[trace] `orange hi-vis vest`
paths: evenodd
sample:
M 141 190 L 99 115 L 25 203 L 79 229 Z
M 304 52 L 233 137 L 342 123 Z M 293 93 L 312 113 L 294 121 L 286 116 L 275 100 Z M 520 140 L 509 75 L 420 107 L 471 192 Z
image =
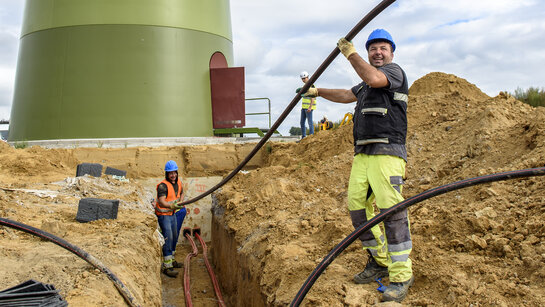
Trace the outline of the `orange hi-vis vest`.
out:
M 175 193 L 174 188 L 174 186 L 167 180 L 166 179 L 160 182 L 157 186 L 158 187 L 161 183 L 165 183 L 167 187 L 167 191 L 166 202 L 170 203 L 174 202 L 179 201 L 180 198 L 183 190 L 182 184 L 180 179 L 178 177 L 178 193 Z M 158 200 L 156 200 L 155 209 L 155 214 L 158 215 L 172 215 L 174 214 L 174 210 L 170 208 L 162 207 Z

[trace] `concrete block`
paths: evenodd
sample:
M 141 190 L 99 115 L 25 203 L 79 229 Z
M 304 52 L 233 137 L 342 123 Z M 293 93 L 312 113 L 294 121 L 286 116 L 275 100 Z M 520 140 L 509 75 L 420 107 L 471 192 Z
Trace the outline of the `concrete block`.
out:
M 105 171 L 105 174 L 108 175 L 114 175 L 119 176 L 126 177 L 127 171 L 125 171 L 109 167 L 107 167 Z
M 100 164 L 96 163 L 82 163 L 77 166 L 77 170 L 76 177 L 83 176 L 86 174 L 88 174 L 95 177 L 101 177 L 102 173 L 102 168 L 104 167 Z
M 116 219 L 119 205 L 119 200 L 112 200 L 93 198 L 84 198 L 79 201 L 78 210 L 76 220 L 80 222 L 87 222 L 100 219 Z

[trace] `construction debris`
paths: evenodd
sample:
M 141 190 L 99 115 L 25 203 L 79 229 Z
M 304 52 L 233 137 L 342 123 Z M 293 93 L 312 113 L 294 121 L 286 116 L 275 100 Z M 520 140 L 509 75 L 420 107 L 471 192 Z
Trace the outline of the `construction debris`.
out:
M 12 307 L 17 306 L 53 307 L 61 307 L 68 306 L 68 304 L 60 295 L 53 285 L 49 284 L 44 284 L 31 279 L 24 282 L 16 286 L 0 291 L 0 306 Z

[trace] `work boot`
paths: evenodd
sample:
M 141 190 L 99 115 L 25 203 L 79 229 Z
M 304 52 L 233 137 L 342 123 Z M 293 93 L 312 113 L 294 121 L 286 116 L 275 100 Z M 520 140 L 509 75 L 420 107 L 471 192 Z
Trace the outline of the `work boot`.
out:
M 173 268 L 181 268 L 183 267 L 182 264 L 179 263 L 175 260 L 172 262 Z
M 404 282 L 391 282 L 387 287 L 382 296 L 382 301 L 395 301 L 399 303 L 405 298 L 408 293 L 409 287 L 413 285 L 414 281 L 414 275 L 409 280 Z
M 172 268 L 166 268 L 162 270 L 163 273 L 169 277 L 174 278 L 176 278 L 178 274 L 178 271 L 177 271 Z
M 374 281 L 379 278 L 388 277 L 388 268 L 379 265 L 371 255 L 370 255 L 364 271 L 359 273 L 354 276 L 354 282 L 358 284 L 366 284 Z

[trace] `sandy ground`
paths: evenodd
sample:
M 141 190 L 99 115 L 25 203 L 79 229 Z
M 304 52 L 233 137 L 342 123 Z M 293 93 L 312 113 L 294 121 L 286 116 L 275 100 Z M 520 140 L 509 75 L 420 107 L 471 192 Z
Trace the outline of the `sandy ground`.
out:
M 250 149 L 234 145 L 161 148 L 105 149 L 44 149 L 38 147 L 15 149 L 0 141 L 0 215 L 53 233 L 80 247 L 99 259 L 119 277 L 143 306 L 179 306 L 181 279 L 167 280 L 159 273 L 160 251 L 155 219 L 149 203 L 153 195 L 140 181 L 161 176 L 160 166 L 169 158 L 181 159 L 183 176 L 226 175 Z M 539 306 L 545 305 L 545 243 L 545 178 L 538 177 L 486 184 L 452 192 L 410 207 L 414 249 L 411 255 L 416 282 L 403 304 L 409 306 Z M 335 245 L 353 231 L 346 206 L 346 190 L 353 152 L 351 125 L 331 131 L 323 131 L 296 144 L 275 143 L 253 160 L 250 171 L 239 174 L 217 194 L 220 205 L 225 207 L 224 220 L 238 245 L 238 253 L 254 260 L 249 265 L 257 272 L 262 296 L 268 305 L 283 306 L 290 302 L 315 266 Z M 503 94 L 490 98 L 464 79 L 441 73 L 431 73 L 414 83 L 410 90 L 407 176 L 404 196 L 409 197 L 436 186 L 480 175 L 545 165 L 545 112 L 543 108 L 533 108 Z M 79 258 L 58 246 L 10 228 L 0 227 L 0 290 L 32 278 L 55 286 L 72 306 L 126 306 L 108 278 Z M 375 285 L 356 285 L 350 279 L 363 268 L 367 259 L 356 241 L 333 262 L 308 293 L 304 302 L 307 306 L 363 306 L 376 304 L 380 297 Z M 97 221 L 83 224 L 75 221 L 78 201 L 83 197 L 120 199 L 119 219 Z M 129 183 L 106 177 L 74 177 L 78 163 L 94 162 L 129 171 Z M 195 280 L 195 292 L 213 298 L 211 286 Z M 235 289 L 224 289 L 227 303 L 237 302 Z M 214 306 L 214 300 L 196 296 L 199 306 Z M 209 157 L 230 156 L 217 163 Z M 200 261 L 198 257 L 191 265 L 198 269 Z M 178 262 L 186 256 L 177 254 Z
M 184 306 L 182 269 L 177 279 L 169 279 L 160 273 L 161 254 L 160 245 L 161 240 L 157 230 L 157 220 L 151 208 L 155 185 L 161 180 L 163 163 L 169 159 L 177 160 L 183 177 L 223 174 L 233 169 L 254 145 L 227 144 L 215 147 L 210 146 L 112 149 L 89 148 L 67 149 L 45 149 L 38 147 L 16 149 L 0 141 L 0 216 L 44 230 L 64 239 L 96 257 L 125 284 L 138 303 L 144 306 Z M 108 278 L 86 262 L 64 249 L 52 243 L 8 227 L 0 227 L 0 289 L 11 287 L 29 279 L 52 284 L 58 289 L 71 306 L 127 306 Z M 75 220 L 79 199 L 88 197 L 121 200 L 117 219 L 80 223 Z M 197 241 L 199 255 L 192 260 L 192 280 L 194 306 L 207 306 L 210 299 L 214 302 L 214 294 L 202 256 L 202 249 Z M 75 177 L 77 164 L 85 162 L 98 163 L 108 166 L 128 171 L 129 182 L 121 181 L 105 175 L 99 178 L 89 176 Z M 176 255 L 177 260 L 182 264 L 188 251 L 188 241 L 180 240 L 181 252 Z M 262 163 L 262 156 L 259 152 L 249 164 L 250 169 Z
M 544 276 L 545 244 L 545 178 L 538 177 L 481 185 L 448 193 L 409 208 L 414 248 L 411 255 L 416 283 L 403 303 L 409 306 L 543 306 L 545 302 Z M 351 130 L 350 126 L 333 131 L 321 132 L 294 145 L 274 146 L 267 166 L 237 177 L 222 190 L 218 197 L 226 210 L 225 219 L 241 248 L 241 253 L 255 262 L 249 265 L 262 271 L 260 282 L 267 304 L 280 306 L 288 304 L 319 261 L 338 243 L 353 231 L 346 206 L 346 192 L 353 151 Z M 415 82 L 410 90 L 407 177 L 404 195 L 409 197 L 433 187 L 471 177 L 504 171 L 545 166 L 545 109 L 530 107 L 504 94 L 489 97 L 467 81 L 452 75 L 432 73 Z M 356 285 L 351 280 L 353 275 L 363 269 L 367 258 L 360 248 L 359 242 L 355 242 L 333 262 L 308 293 L 305 303 L 312 306 L 363 306 L 376 303 L 381 295 L 375 290 L 378 285 Z

